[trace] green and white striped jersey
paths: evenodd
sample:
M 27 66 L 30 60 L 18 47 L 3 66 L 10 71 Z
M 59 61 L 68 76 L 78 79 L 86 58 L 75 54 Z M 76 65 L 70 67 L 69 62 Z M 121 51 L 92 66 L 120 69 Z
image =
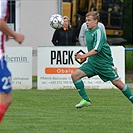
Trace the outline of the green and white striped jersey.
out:
M 89 57 L 88 60 L 95 68 L 99 68 L 100 69 L 102 67 L 104 67 L 108 65 L 111 66 L 109 65 L 113 65 L 113 59 L 111 54 L 111 50 L 109 44 L 107 43 L 105 35 L 101 29 L 97 26 L 94 30 L 86 29 L 85 33 L 86 35 L 86 39 L 88 52 L 92 50 L 93 49 L 97 51 L 99 53 L 95 55 Z

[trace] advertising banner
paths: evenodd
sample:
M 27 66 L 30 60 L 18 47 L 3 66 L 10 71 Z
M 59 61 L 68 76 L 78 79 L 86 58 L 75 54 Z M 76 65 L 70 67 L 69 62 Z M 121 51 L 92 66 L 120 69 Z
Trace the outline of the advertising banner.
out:
M 32 87 L 32 48 L 30 47 L 7 47 L 6 49 L 5 58 L 7 62 L 9 70 L 11 71 L 12 75 L 12 83 L 13 89 L 31 89 Z
M 87 48 L 83 46 L 67 46 L 63 47 L 57 46 L 59 47 L 52 46 L 54 47 L 38 47 L 38 71 L 37 69 L 38 77 L 38 89 L 42 90 L 47 89 L 69 89 L 74 88 L 74 86 L 71 77 L 72 72 L 82 65 L 79 60 L 75 61 L 75 56 L 74 56 L 78 51 L 78 53 L 82 53 L 87 52 Z M 117 71 L 123 82 L 125 82 L 125 51 L 124 47 L 120 46 L 113 46 L 111 47 L 112 53 L 112 55 L 114 59 L 114 64 Z M 85 88 L 100 88 L 98 89 L 107 88 L 114 88 L 114 87 L 110 81 L 108 82 L 104 82 L 98 77 L 100 76 L 95 76 L 91 78 L 86 77 L 84 78 L 83 79 L 83 80 L 85 84 Z

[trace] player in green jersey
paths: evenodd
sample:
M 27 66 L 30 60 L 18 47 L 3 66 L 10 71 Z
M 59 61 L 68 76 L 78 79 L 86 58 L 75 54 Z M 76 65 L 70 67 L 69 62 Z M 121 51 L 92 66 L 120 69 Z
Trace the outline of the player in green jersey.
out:
M 85 77 L 86 76 L 90 78 L 91 77 L 97 75 L 105 82 L 107 81 L 111 81 L 113 85 L 114 85 L 122 91 L 122 92 L 132 103 L 133 105 L 133 94 L 128 86 L 123 83 L 117 73 L 114 66 L 113 61 L 113 60 L 109 44 L 107 43 L 105 34 L 102 31 L 98 26 L 99 17 L 99 13 L 97 11 L 93 11 L 86 14 L 86 22 L 87 28 L 85 32 L 88 52 L 82 55 L 78 54 L 75 55 L 76 60 L 77 59 L 81 59 L 88 58 L 88 61 L 85 63 L 83 65 L 73 72 L 71 76 L 74 84 L 79 93 L 82 98 L 82 99 L 79 104 L 75 105 L 76 108 L 80 108 L 84 106 L 90 106 L 91 104 L 91 102 L 87 94 L 86 93 L 84 86 L 84 84 L 81 78 Z

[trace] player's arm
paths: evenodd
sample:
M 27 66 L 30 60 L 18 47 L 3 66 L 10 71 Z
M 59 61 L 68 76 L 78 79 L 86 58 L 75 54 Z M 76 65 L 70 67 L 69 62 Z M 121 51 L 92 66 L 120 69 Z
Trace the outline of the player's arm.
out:
M 0 20 L 0 30 L 5 34 L 8 36 L 10 36 L 14 38 L 18 43 L 22 43 L 23 39 L 24 41 L 24 36 L 21 34 L 15 32 L 10 28 L 8 26 L 5 21 L 4 22 L 1 18 Z
M 83 59 L 94 55 L 98 53 L 98 51 L 93 49 L 93 50 L 90 51 L 85 54 L 82 55 L 78 54 L 75 55 L 75 59 Z
M 92 56 L 98 53 L 98 51 L 93 49 L 94 50 L 92 50 L 84 55 L 85 56 L 87 56 L 85 58 Z
M 7 22 L 4 22 L 1 18 L 0 20 L 0 31 L 1 31 L 8 36 L 14 37 L 15 35 L 14 31 L 10 29 L 6 23 Z

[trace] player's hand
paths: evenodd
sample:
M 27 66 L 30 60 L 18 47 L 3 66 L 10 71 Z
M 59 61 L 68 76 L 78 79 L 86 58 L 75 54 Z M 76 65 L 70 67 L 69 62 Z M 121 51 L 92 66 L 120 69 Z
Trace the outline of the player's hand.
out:
M 75 59 L 85 59 L 86 58 L 84 54 L 83 55 L 79 54 L 75 54 Z
M 22 43 L 24 39 L 24 35 L 23 35 L 19 33 L 15 33 L 14 39 L 19 43 L 21 44 Z
M 75 54 L 75 60 L 81 64 L 86 60 L 86 58 L 84 54 L 83 55 L 79 54 Z

